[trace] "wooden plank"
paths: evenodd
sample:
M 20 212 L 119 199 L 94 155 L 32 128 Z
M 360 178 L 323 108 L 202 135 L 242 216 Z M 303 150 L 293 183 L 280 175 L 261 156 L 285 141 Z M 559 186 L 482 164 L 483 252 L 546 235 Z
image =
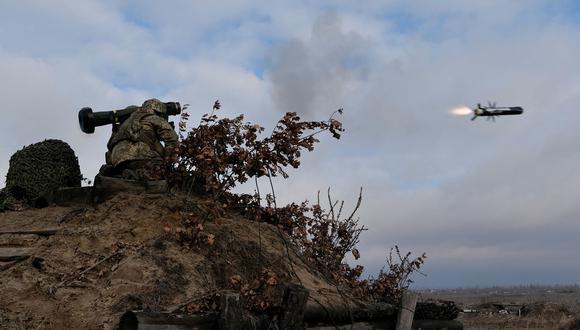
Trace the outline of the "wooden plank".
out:
M 26 259 L 31 256 L 33 248 L 0 248 L 0 261 L 10 261 L 21 260 Z
M 122 315 L 119 325 L 119 330 L 189 330 L 193 329 L 206 330 L 214 329 L 217 322 L 218 316 L 214 314 L 188 315 L 184 315 L 167 313 L 152 312 L 134 311 L 129 311 Z
M 44 229 L 22 230 L 16 230 L 0 231 L 0 235 L 6 235 L 10 234 L 15 235 L 29 235 L 48 236 L 55 235 L 58 231 L 58 229 L 52 228 L 48 229 Z
M 396 309 L 393 305 L 385 303 L 371 303 L 373 304 L 359 305 L 352 304 L 348 306 L 344 305 L 326 305 L 314 304 L 307 306 L 305 313 L 304 319 L 306 323 L 311 324 L 325 323 L 326 324 L 349 324 L 353 321 L 358 322 L 381 321 L 394 323 L 396 320 Z
M 240 294 L 228 293 L 222 295 L 220 300 L 221 307 L 221 311 L 219 319 L 219 330 L 235 330 L 242 329 L 242 307 L 240 298 Z
M 92 203 L 99 203 L 111 198 L 118 193 L 124 192 L 156 194 L 162 194 L 166 193 L 168 188 L 166 180 L 152 181 L 143 181 L 127 180 L 119 178 L 105 176 L 98 174 L 95 178 L 94 187 L 92 193 Z
M 418 294 L 414 292 L 407 290 L 403 292 L 401 307 L 399 311 L 398 317 L 397 319 L 396 330 L 411 330 L 412 326 L 415 309 L 418 298 Z
M 430 330 L 437 330 L 441 329 L 454 330 L 464 330 L 463 324 L 459 321 L 455 320 L 413 320 L 413 329 Z
M 286 287 L 282 304 L 279 323 L 279 329 L 302 329 L 303 326 L 305 310 L 309 295 L 309 291 L 301 285 L 295 284 L 291 284 Z
M 329 325 L 331 324 L 324 325 L 308 326 L 304 329 L 311 330 L 367 330 L 386 329 L 390 330 L 394 329 L 394 323 L 387 322 L 383 321 L 384 322 L 358 322 L 350 323 L 342 325 Z
M 8 269 L 25 260 L 26 260 L 26 258 L 22 258 L 24 259 L 21 259 L 9 262 L 0 262 L 0 271 L 3 271 Z
M 394 325 L 387 322 L 356 322 L 352 324 L 342 325 L 325 325 L 309 326 L 305 329 L 312 330 L 350 330 L 355 329 L 359 330 L 386 329 L 395 329 Z M 413 320 L 413 329 L 428 330 L 463 330 L 464 328 L 462 322 L 455 320 Z

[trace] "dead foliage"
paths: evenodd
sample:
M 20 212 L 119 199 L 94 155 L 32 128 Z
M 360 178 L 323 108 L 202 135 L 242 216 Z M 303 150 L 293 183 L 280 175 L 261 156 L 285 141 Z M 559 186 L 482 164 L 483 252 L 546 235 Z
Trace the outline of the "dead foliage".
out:
M 413 282 L 411 275 L 415 273 L 420 273 L 420 269 L 424 263 L 427 255 L 424 252 L 420 257 L 411 258 L 411 252 L 408 252 L 403 256 L 398 246 L 394 246 L 391 250 L 387 259 L 387 269 L 384 268 L 379 272 L 378 277 L 370 282 L 370 293 L 378 300 L 390 302 L 397 302 L 400 298 L 403 290 L 407 289 Z
M 202 115 L 199 125 L 185 134 L 188 115 L 185 111 L 182 115 L 179 127 L 182 139 L 170 160 L 174 160 L 170 177 L 173 185 L 191 191 L 196 188 L 202 191 L 219 195 L 229 190 L 238 184 L 246 182 L 249 178 L 266 176 L 273 177 L 280 175 L 289 177 L 283 168 L 290 166 L 296 169 L 300 164 L 301 152 L 314 150 L 314 145 L 319 141 L 315 136 L 328 130 L 337 140 L 343 130 L 341 122 L 333 118 L 334 114 L 326 121 L 304 121 L 294 112 L 287 112 L 278 122 L 270 136 L 263 138 L 258 137 L 265 130 L 262 126 L 244 121 L 244 115 L 233 118 L 220 118 L 214 113 L 222 107 L 216 100 L 211 113 Z M 342 108 L 335 112 L 342 113 Z
M 300 253 L 301 257 L 339 287 L 346 288 L 351 294 L 380 301 L 397 302 L 402 291 L 412 283 L 411 275 L 419 270 L 426 258 L 425 254 L 413 259 L 407 254 L 403 256 L 396 245 L 389 255 L 386 269 L 381 270 L 377 278 L 362 279 L 364 268 L 360 265 L 351 268 L 345 261 L 345 257 L 350 253 L 356 260 L 360 258 L 360 253 L 356 247 L 360 240 L 360 234 L 367 229 L 360 225 L 356 214 L 362 202 L 362 187 L 354 208 L 347 214 L 343 201 L 334 201 L 329 188 L 326 194 L 326 203 L 321 202 L 320 192 L 316 202 L 312 204 L 308 201 L 281 206 L 277 205 L 272 178 L 276 176 L 289 177 L 285 170 L 289 166 L 298 169 L 303 151 L 313 151 L 319 134 L 329 132 L 334 138 L 339 139 L 343 130 L 342 123 L 333 117 L 337 114 L 342 114 L 342 109 L 336 110 L 327 121 L 303 121 L 295 112 L 288 112 L 279 121 L 269 136 L 261 137 L 265 127 L 245 121 L 243 115 L 233 118 L 222 118 L 215 114 L 221 109 L 221 104 L 216 100 L 211 113 L 202 115 L 199 125 L 187 132 L 188 115 L 184 110 L 179 125 L 181 142 L 169 159 L 167 176 L 171 187 L 189 193 L 199 193 L 212 196 L 215 204 L 203 213 L 184 210 L 181 214 L 181 226 L 177 228 L 166 228 L 167 233 L 173 233 L 184 245 L 210 247 L 215 243 L 216 237 L 204 231 L 204 223 L 216 213 L 235 212 L 255 221 L 271 224 L 279 229 L 282 238 L 289 237 L 286 248 L 290 255 L 289 243 Z M 237 275 L 230 276 L 227 289 L 240 292 L 246 299 L 248 309 L 263 312 L 275 307 L 279 297 L 279 276 L 265 267 L 254 279 L 244 279 Z M 255 194 L 236 194 L 231 192 L 232 188 L 251 179 L 257 180 Z M 266 177 L 270 184 L 270 192 L 263 197 L 260 192 L 257 179 Z
M 243 278 L 239 275 L 230 276 L 229 283 L 230 288 L 236 292 L 239 292 L 244 299 L 244 306 L 249 310 L 258 313 L 272 313 L 276 311 L 280 304 L 283 288 L 282 288 L 280 279 L 277 273 L 269 269 L 264 269 L 260 274 L 253 279 L 249 280 Z

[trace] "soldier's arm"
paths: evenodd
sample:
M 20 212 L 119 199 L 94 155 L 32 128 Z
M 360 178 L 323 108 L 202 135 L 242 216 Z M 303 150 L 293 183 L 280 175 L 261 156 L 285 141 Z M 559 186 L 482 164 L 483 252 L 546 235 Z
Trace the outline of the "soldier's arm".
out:
M 166 149 L 169 148 L 173 149 L 173 148 L 177 147 L 178 143 L 178 136 L 174 129 L 167 121 L 162 118 L 158 116 L 153 116 L 152 121 L 153 124 L 161 141 L 163 141 Z

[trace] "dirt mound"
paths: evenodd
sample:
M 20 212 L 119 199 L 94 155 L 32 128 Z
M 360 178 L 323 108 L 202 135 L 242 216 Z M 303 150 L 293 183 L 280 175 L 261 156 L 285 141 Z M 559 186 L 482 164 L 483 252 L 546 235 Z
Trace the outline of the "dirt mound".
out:
M 0 265 L 0 325 L 1 329 L 22 328 L 112 329 L 116 328 L 121 314 L 128 310 L 172 311 L 191 307 L 192 303 L 225 290 L 244 288 L 251 290 L 256 279 L 265 277 L 272 293 L 271 299 L 278 299 L 284 283 L 300 283 L 310 290 L 309 305 L 343 304 L 344 294 L 300 258 L 287 243 L 289 239 L 275 227 L 250 221 L 231 213 L 224 212 L 213 216 L 203 224 L 205 233 L 212 239 L 194 248 L 178 240 L 183 209 L 201 217 L 213 212 L 213 201 L 195 197 L 186 198 L 182 196 L 120 194 L 108 201 L 88 209 L 53 207 L 37 210 L 0 213 L 0 248 L 27 249 L 29 258 Z M 21 232 L 41 228 L 57 229 L 55 234 L 46 233 L 42 235 Z M 8 233 L 17 230 L 21 233 Z

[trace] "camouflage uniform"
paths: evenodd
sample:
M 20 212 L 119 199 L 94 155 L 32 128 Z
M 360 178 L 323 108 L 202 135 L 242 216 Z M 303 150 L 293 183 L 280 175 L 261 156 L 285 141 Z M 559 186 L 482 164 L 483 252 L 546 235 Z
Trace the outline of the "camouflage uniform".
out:
M 120 125 L 117 132 L 112 135 L 107 145 L 110 152 L 110 158 L 106 162 L 113 166 L 115 174 L 120 175 L 125 178 L 141 180 L 146 179 L 152 179 L 146 174 L 148 166 L 150 171 L 154 166 L 159 166 L 163 164 L 164 157 L 168 156 L 178 144 L 178 137 L 174 129 L 165 119 L 161 117 L 165 112 L 165 105 L 160 101 L 156 99 L 151 99 L 144 102 L 141 108 L 132 113 L 131 116 Z M 161 144 L 161 140 L 165 143 L 165 147 Z

